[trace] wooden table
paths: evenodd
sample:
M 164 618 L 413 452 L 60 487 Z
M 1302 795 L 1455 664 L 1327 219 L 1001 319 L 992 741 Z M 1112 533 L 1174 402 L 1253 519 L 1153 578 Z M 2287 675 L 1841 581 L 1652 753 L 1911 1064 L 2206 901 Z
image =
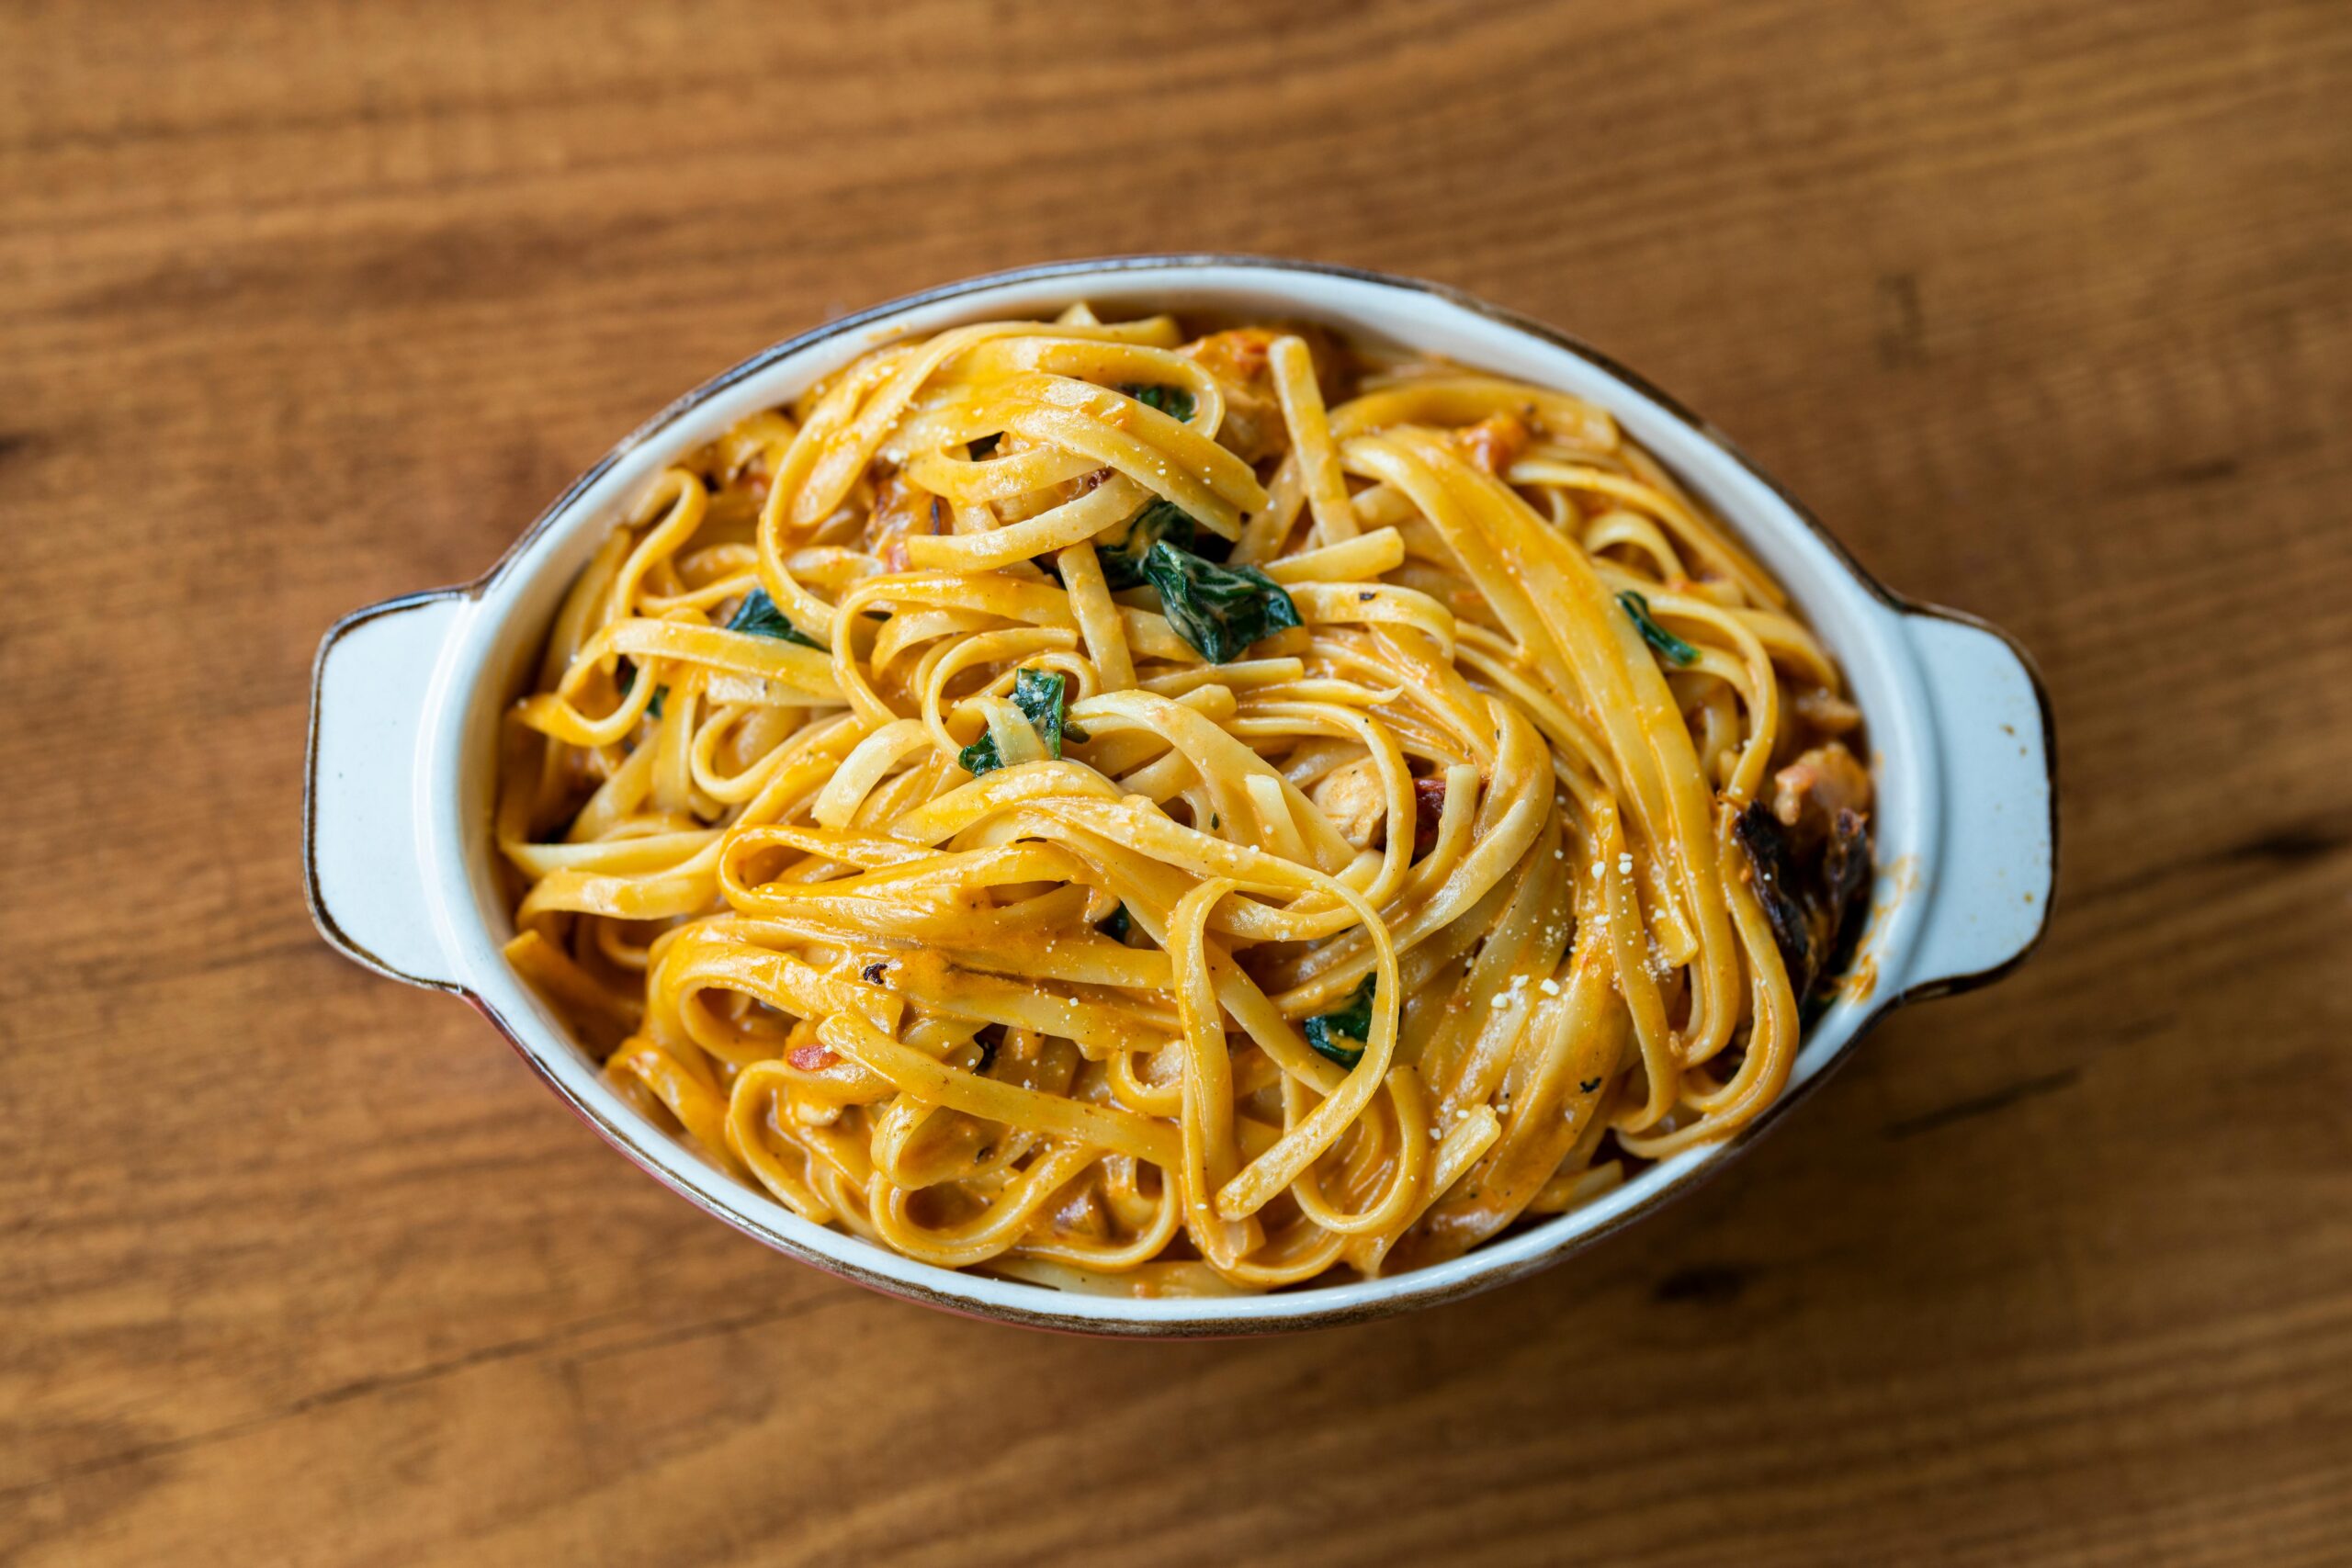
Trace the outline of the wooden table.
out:
M 2345 1562 L 2352 1553 L 2352 14 L 2340 2 L 1529 6 L 11 6 L 0 19 L 0 1559 L 14 1563 Z M 332 618 L 365 601 L 474 575 L 574 472 L 679 389 L 825 315 L 972 272 L 1059 256 L 1176 247 L 1286 252 L 1444 279 L 1584 333 L 1709 412 L 1897 587 L 1991 616 L 2036 649 L 2055 695 L 2067 788 L 2059 918 L 2042 953 L 1997 989 L 1902 1016 L 1737 1176 L 1543 1279 L 1405 1321 L 1288 1340 L 1163 1346 L 1073 1341 L 964 1322 L 857 1292 L 703 1220 L 606 1151 L 467 1009 L 363 975 L 316 939 L 299 891 L 297 829 L 310 655 Z

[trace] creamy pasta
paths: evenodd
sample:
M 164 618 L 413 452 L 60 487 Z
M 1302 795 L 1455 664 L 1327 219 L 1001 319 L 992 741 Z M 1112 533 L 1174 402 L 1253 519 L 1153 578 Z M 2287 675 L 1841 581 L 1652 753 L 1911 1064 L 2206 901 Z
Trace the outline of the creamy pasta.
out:
M 887 346 L 666 468 L 579 574 L 507 729 L 495 832 L 517 897 L 510 961 L 558 1008 L 637 1107 L 800 1214 L 925 1261 L 1081 1290 L 1158 1295 L 1257 1291 L 1425 1265 L 1609 1190 L 1633 1166 L 1738 1132 L 1781 1093 L 1799 1044 L 1801 1006 L 1829 985 L 1868 884 L 1870 781 L 1838 671 L 1773 581 L 1601 408 L 1564 394 L 1276 322 L 1202 331 L 1169 316 L 1105 323 L 1080 305 L 1053 321 L 989 321 Z

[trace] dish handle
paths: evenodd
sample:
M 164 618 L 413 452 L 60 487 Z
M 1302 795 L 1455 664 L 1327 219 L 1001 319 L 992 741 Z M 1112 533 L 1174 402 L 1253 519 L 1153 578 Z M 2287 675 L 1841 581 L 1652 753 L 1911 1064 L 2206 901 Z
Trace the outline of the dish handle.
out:
M 2028 654 L 2001 630 L 1970 617 L 1937 608 L 1908 613 L 1905 621 L 1927 682 L 1941 761 L 1942 832 L 1927 896 L 1925 924 L 1902 984 L 1907 999 L 1934 996 L 1989 982 L 2024 961 L 2047 930 L 2054 885 L 2057 832 L 2054 731 L 2047 694 Z
M 390 977 L 431 988 L 458 989 L 425 892 L 426 843 L 418 771 L 425 719 L 446 649 L 469 602 L 461 591 L 448 590 L 391 600 L 352 613 L 327 631 L 314 661 L 304 816 L 304 874 L 311 918 L 328 942 L 356 963 Z

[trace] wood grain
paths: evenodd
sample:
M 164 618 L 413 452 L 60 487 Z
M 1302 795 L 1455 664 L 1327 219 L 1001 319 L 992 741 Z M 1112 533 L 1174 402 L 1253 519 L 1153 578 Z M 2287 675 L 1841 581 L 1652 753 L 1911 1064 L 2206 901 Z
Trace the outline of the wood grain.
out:
M 0 1559 L 12 1563 L 989 1562 L 2320 1563 L 2352 1558 L 2352 13 L 2333 0 L 2077 6 L 2027 0 L 1239 6 L 26 4 L 0 10 Z M 2056 698 L 2066 788 L 2059 920 L 2041 955 L 1998 989 L 1902 1016 L 1736 1177 L 1543 1279 L 1412 1319 L 1278 1342 L 1155 1346 L 1069 1341 L 962 1322 L 855 1292 L 704 1221 L 608 1154 L 466 1009 L 362 975 L 311 934 L 295 852 L 309 656 L 328 621 L 364 601 L 469 576 L 620 432 L 711 371 L 826 315 L 972 272 L 1064 255 L 1238 248 L 1339 260 L 1451 281 L 1587 335 L 1709 412 L 1897 587 L 1993 617 L 2037 650 Z

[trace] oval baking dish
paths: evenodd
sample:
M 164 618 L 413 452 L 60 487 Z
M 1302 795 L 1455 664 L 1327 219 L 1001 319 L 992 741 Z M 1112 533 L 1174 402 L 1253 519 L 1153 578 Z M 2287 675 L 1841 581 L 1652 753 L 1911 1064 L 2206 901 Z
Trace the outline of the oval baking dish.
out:
M 329 629 L 315 663 L 304 824 L 306 883 L 313 916 L 327 940 L 356 961 L 394 978 L 461 995 L 491 1020 L 559 1096 L 614 1145 L 692 1202 L 790 1256 L 885 1292 L 975 1315 L 1083 1332 L 1148 1336 L 1233 1335 L 1353 1321 L 1461 1296 L 1544 1268 L 1683 1191 L 1779 1122 L 1875 1021 L 1901 1004 L 1995 979 L 2024 957 L 2046 927 L 2055 869 L 2054 754 L 2047 701 L 2024 653 L 1999 631 L 1953 613 L 1906 603 L 1877 583 L 1800 507 L 1710 428 L 1643 381 L 1557 332 L 1437 286 L 1338 268 L 1250 257 L 1166 256 L 1060 264 L 965 281 L 845 318 L 760 354 L 682 399 L 628 437 L 558 500 L 479 581 L 368 606 Z M 673 453 L 709 441 L 747 413 L 780 403 L 880 344 L 980 319 L 1049 317 L 1080 299 L 1111 317 L 1162 310 L 1241 318 L 1304 320 L 1574 393 L 1597 402 L 1720 514 L 1783 584 L 1848 673 L 1871 736 L 1879 801 L 1872 913 L 1846 986 L 1807 1034 L 1786 1094 L 1739 1137 L 1668 1158 L 1587 1206 L 1513 1230 L 1456 1259 L 1388 1278 L 1240 1298 L 1136 1300 L 1079 1295 L 925 1265 L 809 1222 L 718 1169 L 629 1109 L 500 953 L 513 932 L 489 837 L 498 728 L 567 586 L 618 516 Z

